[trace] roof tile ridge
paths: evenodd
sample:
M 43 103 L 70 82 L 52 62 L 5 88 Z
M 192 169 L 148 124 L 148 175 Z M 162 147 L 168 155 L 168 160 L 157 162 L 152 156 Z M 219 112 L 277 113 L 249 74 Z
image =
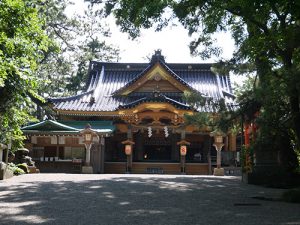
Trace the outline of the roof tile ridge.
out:
M 93 88 L 92 90 L 86 91 L 76 95 L 63 97 L 57 97 L 49 98 L 46 100 L 51 101 L 55 101 L 66 100 L 70 100 L 80 97 L 84 96 L 84 95 L 92 93 L 94 90 Z
M 93 96 L 93 97 L 95 101 L 96 102 L 97 102 L 100 96 L 101 90 L 100 92 L 101 88 L 102 86 L 103 88 L 103 82 L 104 72 L 105 68 L 103 64 L 102 66 L 99 78 L 98 79 L 97 83 L 94 89 Z
M 164 62 L 163 61 L 159 61 L 160 64 L 167 69 L 168 72 L 171 72 L 169 73 L 175 77 L 175 79 L 176 79 L 180 81 L 186 85 L 193 89 L 191 86 L 178 75 Z
M 90 75 L 92 76 L 90 79 L 89 85 L 88 86 L 87 91 L 89 91 L 93 89 L 93 84 L 95 79 L 94 76 Z
M 171 73 L 170 74 L 174 76 L 175 78 L 188 87 L 193 91 L 194 91 L 202 95 L 206 95 L 202 93 L 194 88 L 190 85 L 183 79 L 172 70 L 166 63 L 162 62 L 160 62 L 162 66 L 164 66 L 167 71 Z
M 129 81 L 122 87 L 116 90 L 112 93 L 110 94 L 113 96 L 115 95 L 122 90 L 123 90 L 133 83 L 138 79 L 141 77 L 148 71 L 152 68 L 153 64 L 151 62 L 146 68 L 135 77 L 133 78 Z

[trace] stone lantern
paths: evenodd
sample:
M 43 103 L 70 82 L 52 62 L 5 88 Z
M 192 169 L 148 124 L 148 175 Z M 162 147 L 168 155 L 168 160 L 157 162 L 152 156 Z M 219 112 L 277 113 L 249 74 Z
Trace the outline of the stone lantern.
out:
M 3 144 L 0 143 L 0 164 L 3 160 L 3 150 L 7 148 L 7 146 Z M 4 161 L 5 161 L 5 160 L 4 159 Z
M 223 141 L 224 133 L 223 133 L 219 131 L 214 131 L 210 133 L 210 137 L 211 135 L 214 139 L 214 141 L 213 145 L 216 149 L 217 153 L 217 168 L 214 168 L 214 175 L 217 176 L 224 176 L 224 168 L 221 168 L 221 152 L 222 148 L 224 145 Z
M 91 125 L 87 124 L 87 126 L 80 132 L 83 136 L 83 142 L 85 146 L 86 150 L 86 153 L 85 166 L 82 167 L 82 173 L 93 173 L 93 169 L 91 165 L 90 167 L 90 152 L 93 142 L 93 138 L 95 137 L 99 138 L 96 132 L 91 129 Z

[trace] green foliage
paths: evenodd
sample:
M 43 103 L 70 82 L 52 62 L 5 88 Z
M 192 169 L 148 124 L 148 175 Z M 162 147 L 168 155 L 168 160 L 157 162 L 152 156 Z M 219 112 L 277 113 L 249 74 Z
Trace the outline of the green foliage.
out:
M 29 120 L 28 109 L 32 107 L 30 99 L 33 96 L 37 96 L 37 81 L 33 74 L 37 67 L 37 63 L 41 58 L 42 52 L 47 51 L 50 41 L 42 28 L 43 20 L 38 13 L 36 5 L 39 1 L 19 0 L 4 0 L 0 2 L 0 92 L 0 142 L 7 144 L 11 138 L 15 148 L 22 145 L 22 140 L 20 126 Z
M 89 60 L 113 60 L 118 59 L 118 50 L 113 46 L 106 44 L 105 38 L 109 36 L 109 32 L 101 22 L 103 11 L 90 8 L 83 17 L 76 16 L 68 17 L 65 11 L 67 6 L 71 3 L 67 0 L 62 1 L 58 0 L 43 1 L 35 0 L 2 0 L 0 4 L 0 114 L 0 142 L 8 144 L 12 140 L 13 150 L 22 146 L 23 137 L 20 127 L 30 121 L 35 119 L 29 115 L 36 116 L 36 104 L 43 107 L 45 104 L 43 97 L 54 96 L 73 93 L 84 86 L 87 72 Z M 43 118 L 40 108 L 38 106 L 38 112 L 39 118 Z
M 168 19 L 162 16 L 166 7 L 173 1 L 167 0 L 151 0 L 137 1 L 125 0 L 121 1 L 115 0 L 106 1 L 106 13 L 110 14 L 112 10 L 117 19 L 117 24 L 120 25 L 122 32 L 128 32 L 132 38 L 136 38 L 140 33 L 140 28 L 148 28 L 152 27 L 153 23 L 157 23 L 158 25 L 155 30 L 160 30 L 168 23 Z M 96 3 L 101 1 L 90 0 L 90 2 Z
M 184 97 L 185 101 L 195 109 L 197 113 L 190 115 L 184 115 L 188 125 L 189 124 L 193 124 L 201 128 L 206 128 L 211 131 L 216 130 L 220 130 L 225 133 L 227 133 L 229 129 L 236 130 L 238 126 L 239 113 L 227 105 L 224 99 L 216 100 L 210 97 L 204 96 L 197 93 L 185 92 Z
M 110 35 L 107 25 L 103 23 L 103 10 L 93 8 L 90 4 L 84 15 L 75 15 L 71 16 L 66 14 L 66 9 L 72 3 L 67 0 L 50 0 L 45 3 L 45 7 L 40 9 L 40 14 L 44 16 L 46 21 L 46 31 L 48 36 L 55 40 L 57 47 L 49 48 L 44 54 L 37 71 L 37 76 L 39 77 L 40 93 L 45 97 L 51 96 L 51 97 L 74 94 L 84 88 L 89 62 L 92 60 L 100 60 L 107 61 L 118 60 L 119 52 L 117 48 L 104 42 Z
M 242 146 L 241 151 L 241 156 L 240 154 L 241 160 L 242 171 L 245 173 L 249 173 L 252 172 L 254 160 L 254 151 L 253 146 L 248 147 L 244 146 Z
M 77 43 L 77 51 L 70 54 L 74 55 L 73 59 L 73 63 L 77 69 L 68 80 L 66 87 L 69 92 L 74 93 L 81 90 L 85 87 L 87 78 L 89 61 L 93 60 L 110 62 L 119 60 L 119 49 L 114 46 L 107 43 L 106 41 L 110 36 L 110 32 L 108 26 L 102 22 L 104 19 L 104 12 L 103 8 L 95 8 L 91 5 L 88 5 L 88 9 L 85 11 L 85 15 L 82 19 L 81 28 L 81 33 L 84 37 L 83 40 Z
M 300 28 L 300 2 L 276 0 L 270 1 L 254 1 L 244 0 L 232 1 L 214 0 L 210 1 L 202 0 L 197 1 L 183 0 L 176 1 L 172 0 L 143 1 L 123 0 L 119 1 L 111 0 L 107 2 L 108 12 L 113 12 L 122 30 L 128 32 L 133 38 L 139 35 L 140 28 L 148 28 L 155 24 L 158 28 L 164 26 L 176 17 L 195 39 L 190 45 L 191 52 L 204 58 L 208 58 L 214 55 L 219 56 L 220 48 L 215 46 L 214 33 L 221 31 L 230 31 L 235 41 L 236 49 L 232 59 L 219 64 L 217 70 L 227 73 L 233 71 L 240 74 L 247 73 L 253 73 L 256 77 L 253 88 L 241 91 L 238 101 L 240 107 L 237 113 L 220 115 L 229 118 L 221 121 L 224 127 L 228 125 L 230 120 L 235 120 L 239 116 L 246 121 L 258 122 L 259 127 L 258 146 L 268 146 L 275 151 L 279 151 L 284 155 L 290 155 L 292 162 L 296 151 L 300 149 Z M 205 122 L 206 116 L 200 115 L 198 119 Z M 283 138 L 285 145 L 276 145 Z M 257 149 L 263 152 L 263 147 Z M 285 165 L 291 162 L 285 160 Z M 277 140 L 275 145 L 272 139 Z M 162 13 L 169 10 L 168 14 Z
M 25 163 L 21 163 L 23 164 L 18 164 L 17 167 L 21 169 L 26 173 L 29 173 L 29 169 L 27 164 Z
M 15 175 L 20 175 L 25 174 L 24 170 L 21 168 L 20 168 L 13 163 L 9 163 L 8 165 L 8 169 L 14 172 L 12 173 Z

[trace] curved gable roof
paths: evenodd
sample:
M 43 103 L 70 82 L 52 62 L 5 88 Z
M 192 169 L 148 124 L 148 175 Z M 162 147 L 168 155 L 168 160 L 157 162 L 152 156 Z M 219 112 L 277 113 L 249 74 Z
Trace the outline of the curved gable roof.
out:
M 142 80 L 142 78 L 146 76 L 149 78 L 155 74 L 158 73 L 162 73 L 173 78 L 183 86 L 185 88 L 179 87 L 179 91 L 187 90 L 199 92 L 195 89 L 186 82 L 166 65 L 165 62 L 160 59 L 155 62 L 153 62 L 144 70 L 139 74 L 132 79 L 122 87 L 113 92 L 112 95 L 126 95 L 132 92 L 136 89 L 137 89 L 139 85 L 134 85 L 137 86 L 131 89 L 130 91 L 130 87 Z M 146 80 L 145 78 L 144 81 Z
M 143 101 L 144 97 L 148 98 L 152 93 L 147 93 L 130 91 L 125 95 L 121 95 L 122 91 L 137 84 L 137 81 L 150 73 L 153 68 L 160 67 L 169 78 L 181 85 L 182 89 L 175 93 L 160 91 L 160 93 L 170 99 L 184 105 L 186 104 L 182 99 L 182 94 L 183 86 L 187 90 L 197 91 L 205 96 L 216 99 L 225 98 L 230 102 L 233 98 L 231 85 L 229 76 L 223 76 L 215 74 L 211 71 L 212 64 L 165 63 L 160 57 L 152 59 L 150 63 L 116 63 L 98 62 L 92 61 L 90 65 L 87 89 L 81 94 L 74 96 L 63 98 L 51 98 L 49 99 L 52 104 L 53 109 L 57 110 L 61 113 L 72 114 L 76 112 L 80 113 L 89 112 L 94 113 L 116 111 L 121 107 L 130 104 L 135 101 Z

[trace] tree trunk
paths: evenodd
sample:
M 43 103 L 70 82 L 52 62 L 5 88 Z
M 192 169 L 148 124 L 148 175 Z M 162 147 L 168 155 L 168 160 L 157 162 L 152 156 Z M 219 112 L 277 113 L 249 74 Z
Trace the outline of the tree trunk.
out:
M 298 144 L 299 146 L 300 138 L 300 116 L 299 97 L 297 89 L 294 89 L 291 96 L 290 97 L 290 101 L 292 117 L 294 126 L 294 130 L 297 138 Z

